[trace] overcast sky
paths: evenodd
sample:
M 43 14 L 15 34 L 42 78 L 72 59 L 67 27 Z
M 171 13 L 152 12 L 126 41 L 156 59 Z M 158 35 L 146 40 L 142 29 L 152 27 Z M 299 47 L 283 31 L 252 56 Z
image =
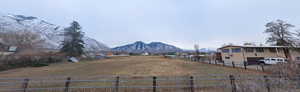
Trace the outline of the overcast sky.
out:
M 226 43 L 231 43 L 240 44 L 244 42 L 265 42 L 266 37 L 263 33 L 266 23 L 277 19 L 281 19 L 300 27 L 300 0 L 0 0 L 0 12 L 31 16 L 35 16 L 57 25 L 68 26 L 72 20 L 77 20 L 81 24 L 86 35 L 106 44 L 111 47 L 113 47 L 130 43 L 137 41 L 143 41 L 147 42 L 158 41 L 164 42 L 186 49 L 192 49 L 194 44 L 198 44 L 203 48 L 217 48 Z

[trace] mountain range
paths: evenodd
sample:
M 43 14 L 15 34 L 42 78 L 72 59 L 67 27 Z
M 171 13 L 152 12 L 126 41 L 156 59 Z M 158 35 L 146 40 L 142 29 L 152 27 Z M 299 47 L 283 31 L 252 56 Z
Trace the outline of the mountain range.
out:
M 204 53 L 212 53 L 216 52 L 216 50 L 212 48 L 203 48 L 199 49 L 199 52 Z M 191 53 L 195 53 L 197 51 L 190 49 L 187 50 L 186 48 L 185 50 L 182 51 L 184 52 Z
M 151 53 L 162 53 L 175 52 L 179 52 L 183 50 L 179 48 L 171 45 L 160 42 L 152 42 L 148 44 L 141 41 L 137 41 L 137 42 L 130 44 L 126 45 L 113 48 L 112 49 L 113 51 L 120 52 L 137 53 L 142 53 L 146 52 Z
M 44 20 L 40 19 L 36 17 L 28 16 L 21 15 L 7 14 L 0 13 L 0 30 L 16 31 L 17 32 L 22 30 L 23 31 L 30 31 L 39 35 L 45 42 L 44 48 L 55 49 L 59 49 L 60 47 L 60 45 L 64 38 L 62 34 L 63 34 L 64 27 L 59 26 L 48 22 Z M 97 51 L 110 50 L 110 48 L 104 44 L 92 38 L 85 36 L 83 39 L 85 43 L 85 50 L 88 51 Z
M 33 16 L 16 15 L 12 14 L 5 14 L 0 12 L 0 31 L 6 30 L 7 31 L 13 31 L 17 32 L 22 31 L 30 31 L 37 34 L 41 37 L 41 39 L 45 41 L 44 45 L 44 48 L 54 49 L 58 49 L 61 47 L 60 45 L 64 38 L 62 34 L 63 34 L 64 30 L 64 27 L 57 25 L 51 23 Z M 179 52 L 183 51 L 183 50 L 175 46 L 167 44 L 160 42 L 152 42 L 148 44 L 141 41 L 139 41 L 135 42 L 135 43 L 117 47 L 111 49 L 106 45 L 94 39 L 87 36 L 86 35 L 83 39 L 85 43 L 85 50 L 87 51 L 91 51 L 95 52 L 100 51 L 110 51 L 110 50 L 122 52 L 137 53 L 149 52 L 150 53 L 162 53 L 175 52 Z

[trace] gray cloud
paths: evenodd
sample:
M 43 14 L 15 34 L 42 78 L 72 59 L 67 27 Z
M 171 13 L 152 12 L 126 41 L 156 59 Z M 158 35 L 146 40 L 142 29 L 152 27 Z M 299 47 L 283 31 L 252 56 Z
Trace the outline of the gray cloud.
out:
M 299 0 L 6 0 L 0 2 L 0 12 L 29 15 L 40 17 L 52 23 L 66 26 L 73 20 L 78 20 L 83 27 L 86 34 L 98 40 L 107 44 L 112 47 L 119 45 L 125 44 L 140 40 L 148 42 L 153 41 L 161 41 L 176 45 L 183 48 L 193 48 L 193 44 L 200 44 L 200 47 L 205 47 L 216 48 L 225 43 L 241 43 L 246 41 L 259 42 L 264 42 L 266 36 L 262 33 L 264 30 L 264 24 L 272 20 L 281 19 L 285 20 L 295 25 L 300 25 L 299 11 L 300 9 Z

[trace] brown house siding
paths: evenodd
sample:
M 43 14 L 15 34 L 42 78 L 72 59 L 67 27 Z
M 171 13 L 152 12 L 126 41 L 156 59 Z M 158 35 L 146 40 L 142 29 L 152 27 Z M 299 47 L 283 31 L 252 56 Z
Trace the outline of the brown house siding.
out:
M 231 46 L 226 46 L 219 49 L 220 53 L 221 51 L 222 60 L 225 62 L 230 62 L 241 63 L 241 65 L 244 61 L 251 62 L 257 61 L 257 60 L 265 58 L 287 58 L 292 61 L 296 61 L 300 63 L 300 49 L 298 52 L 297 50 L 283 47 L 255 47 Z M 240 49 L 240 51 L 241 52 L 234 52 L 234 48 L 235 49 Z M 225 51 L 229 50 L 229 52 L 227 53 L 222 51 L 225 49 Z M 284 51 L 285 48 L 288 52 Z M 250 52 L 248 51 L 252 51 L 253 49 L 253 52 Z M 261 51 L 262 49 L 263 51 L 263 52 Z

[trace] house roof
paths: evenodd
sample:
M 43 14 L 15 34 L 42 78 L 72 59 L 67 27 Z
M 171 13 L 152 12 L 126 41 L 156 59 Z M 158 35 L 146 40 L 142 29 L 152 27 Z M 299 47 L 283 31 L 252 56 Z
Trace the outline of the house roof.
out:
M 221 49 L 229 47 L 235 47 L 248 48 L 291 48 L 288 46 L 261 46 L 247 45 L 228 45 L 224 46 L 218 49 Z

